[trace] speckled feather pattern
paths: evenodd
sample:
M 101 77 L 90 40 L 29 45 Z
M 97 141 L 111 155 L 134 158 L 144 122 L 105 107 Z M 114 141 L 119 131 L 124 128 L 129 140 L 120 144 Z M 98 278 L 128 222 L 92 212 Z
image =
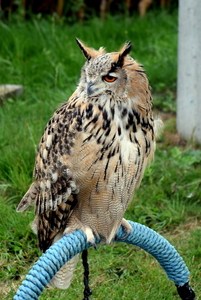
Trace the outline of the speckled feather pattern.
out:
M 19 212 L 25 209 L 31 204 L 35 204 L 35 219 L 33 223 L 33 229 L 37 232 L 40 249 L 44 251 L 64 232 L 68 233 L 78 229 L 85 231 L 89 228 L 95 236 L 100 236 L 107 244 L 111 241 L 122 222 L 125 211 L 131 201 L 134 191 L 140 184 L 146 166 L 153 156 L 155 148 L 155 137 L 154 122 L 152 114 L 152 99 L 148 81 L 145 73 L 141 65 L 128 55 L 130 44 L 126 44 L 119 52 L 105 53 L 103 47 L 97 51 L 87 47 L 82 42 L 77 41 L 87 60 L 82 69 L 81 76 L 78 87 L 68 101 L 63 104 L 54 114 L 48 123 L 41 139 L 36 157 L 34 173 L 35 180 L 18 206 Z M 116 80 L 111 83 L 105 82 L 103 78 L 108 74 Z M 127 227 L 125 219 L 122 224 Z

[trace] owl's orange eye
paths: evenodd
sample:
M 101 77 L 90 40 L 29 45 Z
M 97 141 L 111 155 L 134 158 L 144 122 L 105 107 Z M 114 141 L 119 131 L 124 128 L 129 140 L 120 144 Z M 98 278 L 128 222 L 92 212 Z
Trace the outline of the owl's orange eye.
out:
M 104 81 L 109 82 L 110 82 L 110 83 L 115 81 L 117 78 L 113 76 L 107 75 L 108 76 L 104 76 L 103 79 Z

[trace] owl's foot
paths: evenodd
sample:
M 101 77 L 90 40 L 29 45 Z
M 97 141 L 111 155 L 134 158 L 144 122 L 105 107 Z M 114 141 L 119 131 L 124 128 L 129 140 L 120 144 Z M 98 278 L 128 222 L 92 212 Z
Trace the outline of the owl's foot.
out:
M 95 237 L 92 230 L 89 226 L 83 225 L 74 215 L 74 218 L 72 218 L 70 224 L 65 229 L 63 234 L 66 235 L 71 233 L 75 231 L 76 230 L 81 230 L 85 233 L 87 238 L 87 242 L 89 242 L 95 248 L 96 248 Z
M 86 235 L 87 237 L 87 242 L 91 243 L 93 246 L 94 247 L 96 247 L 95 238 L 93 232 L 90 227 L 87 226 L 83 229 L 82 229 Z
M 131 232 L 132 231 L 132 227 L 123 217 L 121 224 L 122 228 L 123 226 L 123 231 L 126 233 L 125 236 L 121 237 L 123 238 L 119 238 L 117 239 L 122 240 L 126 239 Z

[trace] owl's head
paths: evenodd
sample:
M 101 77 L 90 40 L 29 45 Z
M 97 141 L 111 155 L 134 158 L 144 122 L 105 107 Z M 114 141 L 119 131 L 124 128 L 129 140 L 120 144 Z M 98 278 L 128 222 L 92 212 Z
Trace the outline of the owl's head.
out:
M 82 69 L 82 73 L 80 82 L 80 86 L 82 91 L 86 92 L 87 97 L 97 97 L 100 95 L 111 95 L 113 94 L 117 95 L 117 91 L 120 96 L 125 93 L 128 77 L 127 66 L 135 61 L 128 55 L 131 50 L 131 42 L 126 42 L 119 52 L 106 53 L 102 47 L 97 50 L 90 48 L 83 44 L 80 40 L 76 39 L 77 43 L 82 51 L 87 61 Z

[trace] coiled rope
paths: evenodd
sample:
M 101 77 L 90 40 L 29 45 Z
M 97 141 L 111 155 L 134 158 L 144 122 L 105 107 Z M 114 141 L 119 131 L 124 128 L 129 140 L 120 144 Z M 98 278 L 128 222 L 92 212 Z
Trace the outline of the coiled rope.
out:
M 171 244 L 164 238 L 153 230 L 141 224 L 130 221 L 128 221 L 132 227 L 131 233 L 125 238 L 125 233 L 122 227 L 119 228 L 115 240 L 119 242 L 124 242 L 135 245 L 143 249 L 156 258 L 159 263 L 166 273 L 169 279 L 175 283 L 180 297 L 184 300 L 195 300 L 195 295 L 188 283 L 189 271 L 182 258 Z M 22 283 L 13 299 L 14 300 L 37 300 L 45 287 L 50 281 L 59 269 L 70 259 L 80 252 L 92 246 L 90 243 L 87 243 L 86 235 L 80 230 L 78 230 L 73 233 L 65 236 L 48 249 L 39 259 L 34 265 Z M 96 239 L 96 244 L 100 243 L 100 239 Z

